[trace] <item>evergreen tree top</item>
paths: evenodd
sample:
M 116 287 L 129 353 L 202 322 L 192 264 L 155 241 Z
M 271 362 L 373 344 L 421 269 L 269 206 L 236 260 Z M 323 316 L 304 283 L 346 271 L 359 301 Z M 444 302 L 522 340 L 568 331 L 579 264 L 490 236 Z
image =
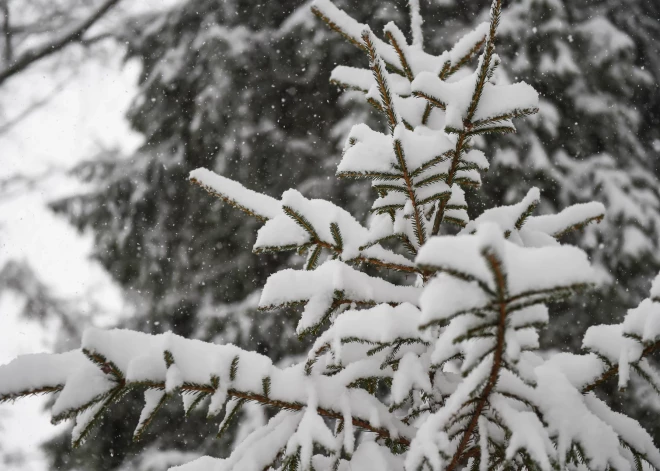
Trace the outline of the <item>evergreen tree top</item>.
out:
M 145 402 L 134 436 L 139 440 L 165 402 L 181 397 L 186 414 L 206 403 L 210 419 L 225 411 L 219 428 L 222 434 L 247 401 L 277 410 L 268 423 L 248 435 L 227 459 L 205 457 L 177 468 L 181 471 L 213 470 L 376 470 L 537 469 L 642 470 L 645 465 L 660 469 L 660 453 L 639 423 L 613 410 L 595 394 L 596 387 L 617 375 L 620 389 L 626 387 L 633 372 L 660 392 L 660 375 L 647 359 L 660 346 L 660 277 L 655 280 L 650 297 L 628 313 L 621 324 L 591 326 L 582 341 L 585 353 L 540 354 L 538 331 L 550 322 L 547 305 L 592 287 L 599 279 L 583 250 L 559 243 L 559 237 L 604 218 L 604 207 L 597 202 L 573 206 L 555 215 L 534 216 L 541 192 L 533 187 L 519 204 L 492 208 L 470 220 L 465 194 L 480 187 L 481 173 L 490 167 L 486 154 L 474 147 L 477 136 L 515 133 L 514 120 L 535 114 L 539 108 L 538 93 L 526 82 L 508 84 L 498 71 L 501 60 L 495 51 L 503 1 L 493 0 L 488 23 L 479 26 L 448 51 L 436 56 L 424 52 L 419 2 L 410 1 L 411 43 L 393 22 L 386 25 L 382 39 L 327 0 L 316 0 L 311 8 L 319 18 L 367 55 L 369 69 L 338 67 L 331 78 L 335 83 L 363 91 L 368 102 L 383 115 L 387 126 L 384 132 L 359 124 L 350 131 L 336 175 L 370 180 L 377 195 L 367 227 L 338 205 L 289 190 L 276 200 L 202 168 L 190 173 L 191 181 L 263 223 L 254 248 L 256 252 L 296 251 L 307 256 L 304 268 L 280 270 L 269 277 L 258 302 L 261 310 L 302 307 L 297 333 L 315 340 L 305 359 L 285 369 L 274 365 L 269 357 L 231 345 L 212 344 L 167 333 L 151 335 L 134 331 L 87 329 L 80 349 L 61 354 L 28 355 L 0 368 L 0 402 L 42 393 L 58 393 L 52 407 L 53 421 L 74 419 L 73 445 L 82 445 L 109 407 L 132 390 L 144 390 Z M 389 270 L 409 275 L 407 283 L 386 279 Z

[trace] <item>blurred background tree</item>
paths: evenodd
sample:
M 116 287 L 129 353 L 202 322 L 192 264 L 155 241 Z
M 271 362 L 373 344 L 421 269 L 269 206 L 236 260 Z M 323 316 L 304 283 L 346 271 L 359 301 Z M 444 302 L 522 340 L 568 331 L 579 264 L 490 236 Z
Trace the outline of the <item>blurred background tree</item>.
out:
M 292 186 L 309 197 L 322 196 L 349 204 L 357 215 L 366 219 L 371 188 L 361 183 L 331 183 L 346 133 L 354 123 L 378 119 L 356 94 L 342 94 L 328 82 L 331 70 L 339 63 L 365 64 L 357 50 L 319 24 L 304 1 L 188 0 L 161 11 L 128 15 L 97 33 L 127 46 L 127 57 L 141 61 L 140 88 L 128 117 L 132 128 L 144 136 L 144 144 L 131 156 L 108 150 L 74 169 L 87 191 L 52 202 L 52 208 L 81 230 L 93 232 L 96 256 L 135 307 L 135 315 L 123 325 L 154 333 L 170 330 L 185 336 L 235 344 L 265 353 L 283 363 L 304 350 L 294 333 L 295 317 L 287 312 L 261 313 L 256 310 L 259 285 L 279 267 L 297 263 L 296 258 L 264 256 L 260 264 L 250 251 L 258 224 L 187 183 L 187 173 L 204 166 L 276 197 Z M 660 153 L 660 49 L 660 0 L 510 0 L 502 20 L 501 55 L 506 56 L 499 80 L 526 80 L 543 94 L 540 116 L 520 124 L 522 132 L 491 144 L 486 138 L 479 145 L 497 147 L 483 191 L 471 196 L 477 208 L 518 201 L 532 185 L 542 188 L 544 200 L 539 212 L 557 211 L 570 204 L 596 199 L 608 207 L 607 220 L 575 237 L 601 271 L 603 284 L 598 290 L 554 311 L 564 322 L 544 337 L 546 348 L 575 349 L 588 320 L 574 313 L 588 313 L 589 323 L 610 322 L 641 300 L 660 264 L 660 193 L 657 164 Z M 217 423 L 201 429 L 197 418 L 189 423 L 177 413 L 162 414 L 145 446 L 129 446 L 141 401 L 109 416 L 89 443 L 72 453 L 66 433 L 47 445 L 53 470 L 159 470 L 201 454 L 224 455 L 229 441 L 238 439 L 249 430 L 237 430 L 223 441 L 213 439 Z M 485 17 L 488 0 L 424 0 L 426 47 L 438 52 Z M 407 25 L 405 1 L 343 0 L 336 3 L 358 19 L 377 18 L 376 32 L 390 20 Z M 513 172 L 523 186 L 505 189 L 496 183 Z M 247 408 L 248 428 L 266 420 L 258 410 Z M 636 413 L 648 428 L 652 423 L 643 417 L 652 405 L 640 399 Z
M 49 90 L 37 89 L 23 108 L 8 115 L 0 107 L 0 133 L 4 133 L 44 106 L 69 83 L 82 64 L 93 58 L 102 57 L 109 52 L 102 50 L 113 37 L 112 31 L 128 14 L 121 0 L 0 0 L 0 86 L 4 95 L 9 94 L 16 88 L 11 86 L 35 66 L 56 78 Z

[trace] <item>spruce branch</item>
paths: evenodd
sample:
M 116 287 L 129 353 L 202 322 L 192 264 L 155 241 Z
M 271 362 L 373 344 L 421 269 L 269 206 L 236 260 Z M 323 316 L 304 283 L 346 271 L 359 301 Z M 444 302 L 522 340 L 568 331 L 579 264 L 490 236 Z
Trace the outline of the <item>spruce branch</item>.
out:
M 362 40 L 369 59 L 369 63 L 380 94 L 380 99 L 382 106 L 387 118 L 390 131 L 392 133 L 400 120 L 394 108 L 394 102 L 390 87 L 389 80 L 386 74 L 382 59 L 375 49 L 373 33 L 368 27 L 362 33 Z
M 473 60 L 481 50 L 486 42 L 486 38 L 484 35 L 484 38 L 473 45 L 473 47 L 465 54 L 458 59 L 453 65 L 451 61 L 447 61 L 444 65 L 439 75 L 440 80 L 446 81 L 459 70 Z M 422 124 L 426 125 L 434 107 L 444 110 L 446 105 L 432 96 L 421 93 L 413 94 L 415 95 L 424 98 L 428 101 L 425 108 L 422 118 Z
M 342 81 L 338 79 L 331 79 L 329 83 L 345 90 L 359 91 L 365 94 L 368 93 L 369 90 L 361 87 L 354 84 L 349 84 Z M 369 103 L 378 108 L 379 106 L 374 100 Z
M 302 228 L 308 233 L 312 241 L 320 241 L 318 234 L 310 221 L 303 215 L 298 212 L 294 209 L 288 206 L 283 206 L 282 208 L 285 213 L 292 219 Z
M 631 365 L 636 373 L 649 384 L 649 386 L 657 393 L 655 394 L 660 394 L 660 381 L 658 381 L 657 374 L 655 374 L 648 362 L 644 357 L 637 362 Z
M 597 379 L 582 388 L 582 393 L 585 394 L 595 390 L 596 388 L 615 376 L 619 373 L 619 364 L 614 364 L 609 368 L 602 373 Z M 645 347 L 641 353 L 640 360 L 648 356 L 658 350 L 660 350 L 660 341 L 652 344 Z
M 209 395 L 208 393 L 200 393 L 195 395 L 195 399 L 193 401 L 188 407 L 188 408 L 185 412 L 185 417 L 190 417 L 192 413 Z
M 451 187 L 454 183 L 455 176 L 459 166 L 460 159 L 469 144 L 470 137 L 474 131 L 472 122 L 490 73 L 493 59 L 497 29 L 499 24 L 502 5 L 502 0 L 493 0 L 491 7 L 491 17 L 489 30 L 484 51 L 482 57 L 475 87 L 467 112 L 464 129 L 458 133 L 458 137 L 454 151 L 452 163 L 447 180 L 447 184 Z M 439 206 L 434 219 L 432 235 L 438 235 L 444 217 L 446 208 L 446 203 L 442 202 Z
M 125 382 L 110 391 L 106 398 L 99 402 L 98 410 L 94 411 L 93 415 L 73 443 L 74 447 L 80 446 L 87 437 L 93 428 L 101 419 L 108 406 L 116 402 L 131 390 L 138 389 L 165 391 L 165 381 L 156 381 L 148 383 L 140 382 L 133 383 Z M 285 401 L 269 397 L 270 379 L 265 377 L 262 382 L 263 392 L 257 392 L 241 390 L 234 388 L 229 388 L 226 395 L 242 403 L 249 401 L 278 409 L 296 411 L 300 411 L 306 407 L 304 403 Z M 389 440 L 406 449 L 410 444 L 410 438 L 402 435 L 393 436 L 387 428 L 373 425 L 366 419 L 352 416 L 352 422 L 355 427 L 374 433 L 381 439 Z M 213 395 L 220 388 L 217 382 L 211 381 L 207 384 L 196 384 L 184 382 L 180 389 L 181 394 L 194 394 Z M 337 420 L 343 420 L 345 416 L 343 411 L 330 408 L 318 407 L 317 412 L 320 416 Z M 153 417 L 149 417 L 148 423 L 144 423 L 137 434 L 137 440 L 141 437 Z M 64 383 L 52 387 L 52 391 L 61 391 L 64 387 Z M 235 371 L 238 367 L 237 356 L 232 362 L 231 368 Z M 96 365 L 103 370 L 110 368 L 112 364 L 108 363 L 104 365 Z M 225 417 L 224 424 L 230 417 Z
M 364 49 L 364 44 L 357 38 L 342 28 L 336 23 L 323 13 L 319 7 L 315 5 L 311 6 L 311 10 L 315 16 L 316 16 L 328 26 L 332 30 L 338 33 L 342 36 L 349 42 L 360 49 Z
M 435 183 L 442 182 L 446 181 L 448 174 L 446 173 L 439 173 L 437 174 L 433 174 L 426 177 L 422 179 L 416 181 L 414 185 L 415 188 L 422 188 L 426 186 L 431 185 Z M 452 193 L 448 190 L 445 194 L 449 197 Z
M 405 75 L 411 83 L 414 79 L 414 75 L 405 54 L 404 50 L 407 46 L 402 32 L 391 22 L 386 29 L 385 37 L 390 43 L 396 52 L 398 56 Z
M 406 159 L 401 141 L 395 137 L 394 144 L 394 148 L 398 162 L 403 174 L 403 178 L 408 191 L 408 196 L 412 205 L 414 222 L 413 230 L 418 246 L 422 246 L 426 241 L 426 232 L 422 210 L 421 206 L 417 200 L 414 184 L 408 171 Z
M 471 126 L 476 130 L 472 132 L 481 131 L 485 131 L 481 128 L 489 127 L 490 128 L 495 127 L 490 125 L 496 124 L 516 118 L 520 118 L 530 116 L 536 114 L 540 110 L 536 107 L 531 108 L 523 108 L 515 109 L 508 113 L 474 121 Z
M 540 197 L 536 188 L 519 204 L 491 209 L 470 222 L 464 188 L 481 184 L 480 172 L 488 168 L 487 158 L 470 143 L 476 134 L 514 132 L 512 119 L 535 112 L 537 93 L 527 85 L 503 89 L 492 81 L 499 60 L 494 51 L 502 0 L 492 0 L 490 24 L 483 24 L 448 52 L 437 57 L 423 52 L 418 0 L 410 0 L 413 46 L 394 25 L 384 29 L 388 45 L 326 0 L 314 0 L 315 14 L 369 54 L 370 69 L 339 70 L 340 82 L 367 90 L 370 101 L 387 116 L 389 135 L 360 124 L 352 129 L 340 168 L 349 170 L 348 177 L 369 176 L 379 196 L 371 209 L 378 214 L 367 229 L 348 212 L 328 201 L 310 200 L 292 189 L 278 201 L 204 170 L 192 172 L 193 182 L 265 223 L 255 246 L 257 252 L 292 250 L 308 255 L 304 269 L 284 269 L 270 276 L 260 296 L 260 310 L 305 305 L 296 332 L 316 336 L 306 359 L 282 370 L 266 356 L 230 345 L 216 345 L 182 338 L 170 333 L 153 336 L 132 332 L 91 329 L 84 334 L 82 351 L 19 360 L 0 370 L 6 400 L 26 394 L 61 391 L 53 407 L 56 420 L 75 417 L 74 445 L 84 440 L 109 407 L 130 391 L 145 392 L 145 403 L 134 437 L 139 439 L 168 398 L 182 394 L 186 416 L 209 395 L 208 419 L 225 410 L 218 434 L 225 432 L 247 402 L 278 410 L 275 418 L 253 432 L 221 466 L 238 468 L 248 463 L 256 470 L 274 467 L 294 471 L 359 467 L 350 455 L 396 468 L 486 471 L 512 468 L 530 470 L 580 466 L 598 471 L 631 467 L 642 471 L 643 460 L 660 469 L 660 453 L 633 420 L 622 418 L 591 392 L 618 373 L 623 387 L 632 368 L 660 392 L 660 375 L 649 365 L 647 356 L 660 348 L 659 306 L 647 300 L 618 326 L 594 326 L 583 342 L 593 353 L 581 357 L 526 354 L 539 348 L 537 329 L 546 325 L 550 315 L 544 304 L 565 298 L 598 279 L 585 253 L 550 239 L 603 218 L 604 210 L 593 203 L 560 215 L 531 217 Z M 477 71 L 459 84 L 443 82 L 483 48 Z M 395 275 L 396 282 L 357 269 L 361 264 L 413 274 L 414 285 Z M 388 240 L 398 239 L 417 257 L 414 261 L 386 248 Z M 414 112 L 426 123 L 435 107 L 445 108 L 447 126 L 440 130 L 441 119 L 423 127 Z M 461 234 L 434 238 L 443 222 L 467 227 Z M 356 442 L 352 428 L 375 434 L 376 439 Z M 660 275 L 652 290 L 651 301 L 660 301 Z M 403 77 L 388 74 L 387 62 L 395 62 Z M 419 85 L 426 103 L 407 94 Z M 427 74 L 414 85 L 408 84 L 417 72 Z M 75 390 L 89 379 L 89 389 Z
M 538 199 L 535 199 L 526 207 L 523 213 L 519 216 L 514 225 L 517 230 L 521 230 L 526 221 L 532 214 L 540 202 Z
M 133 441 L 137 442 L 141 440 L 147 430 L 153 421 L 153 420 L 157 414 L 161 409 L 170 396 L 163 391 L 161 398 L 159 400 L 155 406 L 149 413 L 147 417 L 139 423 L 134 433 L 133 437 Z
M 410 178 L 415 178 L 419 176 L 426 171 L 443 162 L 447 160 L 453 156 L 453 150 L 451 150 L 441 154 L 434 158 L 426 162 L 416 169 L 410 173 Z
M 383 261 L 379 259 L 371 257 L 361 256 L 351 260 L 358 263 L 363 263 L 374 266 L 374 267 L 388 269 L 405 273 L 416 274 L 424 274 L 417 267 L 399 264 Z
M 280 409 L 298 411 L 302 410 L 305 406 L 304 404 L 271 399 L 262 394 L 233 389 L 229 389 L 228 394 L 229 396 L 245 400 Z M 374 433 L 381 439 L 389 439 L 407 448 L 410 443 L 410 439 L 402 436 L 397 437 L 393 437 L 387 429 L 372 425 L 369 421 L 362 419 L 353 417 L 352 420 L 353 425 L 367 431 Z M 316 412 L 321 416 L 331 419 L 342 420 L 343 416 L 341 411 L 319 407 Z M 215 392 L 211 385 L 202 385 L 188 386 L 184 385 L 181 391 L 188 391 L 205 392 L 211 394 Z
M 476 85 L 467 113 L 466 121 L 472 123 L 476 111 L 486 84 L 492 73 L 492 66 L 495 48 L 497 29 L 499 25 L 502 5 L 502 0 L 493 0 L 491 7 L 491 15 L 489 31 L 484 52 L 478 73 Z
M 110 361 L 101 354 L 100 353 L 91 351 L 83 348 L 82 352 L 89 360 L 100 368 L 103 373 L 107 375 L 111 375 L 115 381 L 121 384 L 125 383 L 125 378 L 122 372 L 118 366 L 114 363 Z
M 486 42 L 486 36 L 482 40 L 474 44 L 474 46 L 464 55 L 458 59 L 455 63 L 447 62 L 445 67 L 442 70 L 439 76 L 441 80 L 445 81 L 469 63 L 476 57 L 483 47 Z
M 472 414 L 468 425 L 462 436 L 456 451 L 453 456 L 450 463 L 447 468 L 447 471 L 453 471 L 465 459 L 464 455 L 478 424 L 479 418 L 486 407 L 490 396 L 496 386 L 503 363 L 503 356 L 505 345 L 505 334 L 507 314 L 507 305 L 506 300 L 508 292 L 506 278 L 501 262 L 492 252 L 485 252 L 484 255 L 494 276 L 498 301 L 499 314 L 496 335 L 496 341 L 493 353 L 493 359 L 491 369 L 485 386 L 479 397 L 478 401 Z
M 74 418 L 78 415 L 100 404 L 105 402 L 125 386 L 125 383 L 120 383 L 115 387 L 108 391 L 98 394 L 83 404 L 72 408 L 67 409 L 56 415 L 53 415 L 51 419 L 51 423 L 58 424 L 66 420 Z
M 249 400 L 245 398 L 238 398 L 233 406 L 231 410 L 227 410 L 219 428 L 216 438 L 221 438 L 226 432 L 239 414 L 239 413 L 246 402 Z M 227 405 L 227 409 L 229 409 L 229 405 Z
M 557 239 L 561 238 L 570 233 L 574 231 L 580 231 L 589 225 L 593 223 L 599 224 L 604 218 L 604 214 L 592 217 L 591 217 L 564 229 L 561 231 L 553 234 L 553 237 Z
M 261 222 L 265 222 L 272 217 L 270 215 L 258 212 L 254 209 L 241 204 L 234 198 L 228 194 L 225 194 L 221 192 L 216 188 L 195 177 L 190 178 L 190 182 L 199 186 L 209 193 L 211 195 L 218 198 L 237 209 L 238 209 L 255 218 Z M 266 198 L 265 195 L 261 195 L 261 196 Z
M 309 255 L 305 268 L 307 270 L 314 270 L 318 266 L 318 262 L 322 251 L 322 246 L 316 245 Z
M 423 124 L 427 124 L 428 118 L 433 107 L 438 108 L 442 110 L 446 110 L 446 104 L 436 97 L 424 92 L 418 91 L 414 91 L 413 96 L 425 99 L 428 103 L 424 113 L 425 118 L 421 119 Z
M 516 132 L 516 128 L 511 125 L 503 125 L 501 126 L 497 126 L 482 128 L 473 128 L 467 133 L 468 137 L 471 137 L 479 135 L 492 134 L 511 134 Z M 456 133 L 461 132 L 454 129 L 448 128 L 448 132 Z
M 316 0 L 312 6 L 311 11 L 332 30 L 338 33 L 355 46 L 362 50 L 366 49 L 361 35 L 366 26 L 357 22 L 343 11 L 335 6 L 330 0 Z M 388 67 L 394 72 L 405 77 L 404 71 L 395 63 L 396 53 L 392 51 L 385 60 Z M 379 49 L 385 50 L 391 46 L 377 39 Z
M 82 430 L 78 432 L 77 437 L 72 442 L 72 446 L 74 449 L 80 447 L 84 442 L 94 428 L 100 421 L 109 406 L 117 401 L 126 394 L 127 391 L 123 388 L 116 388 L 108 397 L 99 404 L 97 410 L 93 412 L 92 418 L 87 423 Z
M 465 151 L 467 146 L 469 146 L 469 136 L 465 131 L 459 134 L 452 158 L 452 162 L 447 179 L 447 184 L 450 188 L 453 185 L 455 176 L 460 162 L 460 157 Z M 437 210 L 434 219 L 432 231 L 432 235 L 438 235 L 439 233 L 441 224 L 445 216 L 447 201 L 442 201 Z
M 0 404 L 8 402 L 13 402 L 18 399 L 30 397 L 35 396 L 39 396 L 59 392 L 63 389 L 64 385 L 59 384 L 55 385 L 42 386 L 35 388 L 26 389 L 21 391 L 9 394 L 4 394 L 0 395 Z
M 365 178 L 375 180 L 391 181 L 395 181 L 403 178 L 403 174 L 398 172 L 386 173 L 388 172 L 365 172 L 344 171 L 340 172 L 337 172 L 337 176 L 341 178 L 358 179 L 363 179 Z

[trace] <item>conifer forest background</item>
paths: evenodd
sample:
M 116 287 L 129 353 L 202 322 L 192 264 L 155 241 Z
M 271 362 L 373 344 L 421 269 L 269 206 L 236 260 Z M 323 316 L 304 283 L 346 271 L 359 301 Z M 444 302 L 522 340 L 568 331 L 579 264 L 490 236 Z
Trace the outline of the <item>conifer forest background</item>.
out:
M 148 1 L 0 0 L 0 340 L 0 364 L 11 360 L 16 354 L 77 346 L 82 329 L 88 325 L 123 326 L 153 333 L 172 331 L 183 336 L 237 345 L 266 354 L 284 366 L 307 349 L 295 334 L 296 314 L 288 311 L 263 313 L 257 310 L 259 291 L 269 273 L 296 262 L 288 255 L 252 255 L 257 223 L 189 184 L 187 176 L 194 168 L 205 167 L 275 197 L 294 187 L 307 197 L 323 197 L 339 203 L 364 219 L 368 217 L 369 184 L 334 180 L 334 171 L 350 126 L 363 121 L 377 129 L 381 118 L 352 93 L 343 94 L 328 79 L 336 64 L 365 65 L 363 53 L 320 24 L 303 0 L 192 0 Z M 472 195 L 471 210 L 519 201 L 533 185 L 543 192 L 539 213 L 553 212 L 575 203 L 595 200 L 606 204 L 607 218 L 594 229 L 573 235 L 571 241 L 588 252 L 603 281 L 597 289 L 551 309 L 559 319 L 541 337 L 545 350 L 577 349 L 587 324 L 612 322 L 644 298 L 660 264 L 660 0 L 507 0 L 501 23 L 499 51 L 507 77 L 529 83 L 541 94 L 540 114 L 519 123 L 521 131 L 493 142 L 491 168 L 485 176 L 483 191 Z M 94 470 L 157 471 L 205 454 L 224 457 L 234 442 L 268 419 L 260 408 L 245 407 L 241 424 L 220 440 L 214 438 L 217 424 L 182 416 L 179 404 L 171 403 L 139 446 L 130 441 L 142 402 L 127 400 L 108 416 L 85 446 L 72 451 L 66 428 L 53 428 L 39 417 L 43 401 L 32 402 L 34 424 L 22 422 L 5 406 L 0 407 L 0 468 L 14 470 Z M 487 0 L 421 0 L 427 49 L 438 53 L 487 16 Z M 336 0 L 338 6 L 378 30 L 392 19 L 404 26 L 405 0 Z M 624 403 L 660 443 L 659 403 L 641 383 L 621 394 L 613 385 L 609 400 Z M 15 435 L 17 423 L 28 429 L 23 446 Z

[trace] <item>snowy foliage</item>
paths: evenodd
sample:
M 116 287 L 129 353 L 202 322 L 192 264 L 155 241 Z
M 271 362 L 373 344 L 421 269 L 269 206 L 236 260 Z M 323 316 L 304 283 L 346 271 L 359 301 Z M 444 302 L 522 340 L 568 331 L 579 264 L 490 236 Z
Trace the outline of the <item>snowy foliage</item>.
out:
M 52 407 L 54 421 L 74 419 L 73 445 L 82 444 L 108 408 L 133 389 L 144 391 L 145 404 L 134 435 L 139 440 L 165 402 L 181 399 L 185 413 L 206 406 L 210 420 L 224 412 L 218 433 L 223 433 L 249 402 L 275 411 L 270 420 L 242 439 L 227 459 L 204 457 L 173 469 L 181 471 L 215 470 L 376 470 L 535 469 L 643 470 L 644 463 L 660 469 L 660 453 L 639 423 L 617 412 L 595 395 L 598 385 L 616 377 L 622 389 L 634 373 L 660 392 L 660 375 L 647 359 L 660 343 L 660 276 L 654 283 L 650 298 L 628 312 L 622 324 L 592 326 L 583 339 L 584 354 L 538 352 L 540 330 L 550 322 L 547 305 L 589 288 L 599 277 L 580 248 L 559 244 L 558 237 L 604 218 L 604 207 L 597 202 L 570 207 L 555 215 L 534 216 L 541 192 L 533 187 L 520 203 L 490 209 L 470 220 L 465 195 L 481 185 L 481 173 L 490 167 L 486 155 L 473 147 L 476 136 L 515 132 L 514 120 L 538 112 L 538 95 L 527 83 L 499 84 L 495 72 L 501 61 L 495 51 L 502 1 L 493 0 L 490 21 L 461 39 L 454 48 L 436 57 L 423 51 L 419 2 L 411 1 L 412 45 L 393 22 L 385 27 L 384 40 L 326 0 L 316 0 L 311 8 L 320 19 L 366 53 L 370 69 L 338 67 L 332 80 L 362 92 L 388 123 L 384 133 L 359 124 L 350 131 L 337 173 L 342 178 L 368 178 L 378 194 L 368 226 L 329 201 L 310 199 L 290 189 L 278 201 L 202 168 L 190 173 L 191 181 L 262 222 L 254 249 L 258 252 L 296 251 L 307 256 L 305 267 L 274 272 L 261 293 L 261 310 L 302 308 L 297 334 L 315 339 L 306 359 L 286 368 L 275 366 L 269 357 L 235 347 L 188 339 L 169 333 L 152 335 L 125 330 L 86 330 L 81 349 L 58 355 L 28 355 L 0 368 L 0 400 L 11 400 L 31 394 L 58 393 Z M 388 270 L 407 275 L 407 282 L 392 282 Z
M 657 128 L 645 114 L 643 102 L 652 95 L 657 79 L 640 62 L 640 46 L 633 41 L 639 26 L 632 27 L 633 2 L 617 3 L 617 9 L 630 9 L 629 15 L 588 7 L 566 0 L 513 0 L 502 14 L 498 52 L 504 60 L 499 72 L 503 80 L 525 80 L 540 92 L 539 113 L 530 119 L 519 122 L 519 133 L 487 139 L 486 147 L 491 149 L 491 170 L 485 182 L 483 199 L 509 204 L 523 197 L 532 185 L 541 188 L 543 196 L 540 209 L 544 212 L 557 212 L 577 202 L 600 201 L 607 207 L 607 216 L 602 223 L 565 239 L 578 243 L 589 255 L 603 282 L 596 295 L 580 297 L 570 304 L 576 306 L 588 301 L 594 307 L 587 317 L 564 311 L 561 321 L 573 323 L 606 322 L 619 316 L 622 308 L 637 304 L 646 296 L 650 280 L 660 268 L 660 186 L 655 171 L 657 156 L 646 128 Z M 548 334 L 553 342 L 580 346 L 558 328 Z

